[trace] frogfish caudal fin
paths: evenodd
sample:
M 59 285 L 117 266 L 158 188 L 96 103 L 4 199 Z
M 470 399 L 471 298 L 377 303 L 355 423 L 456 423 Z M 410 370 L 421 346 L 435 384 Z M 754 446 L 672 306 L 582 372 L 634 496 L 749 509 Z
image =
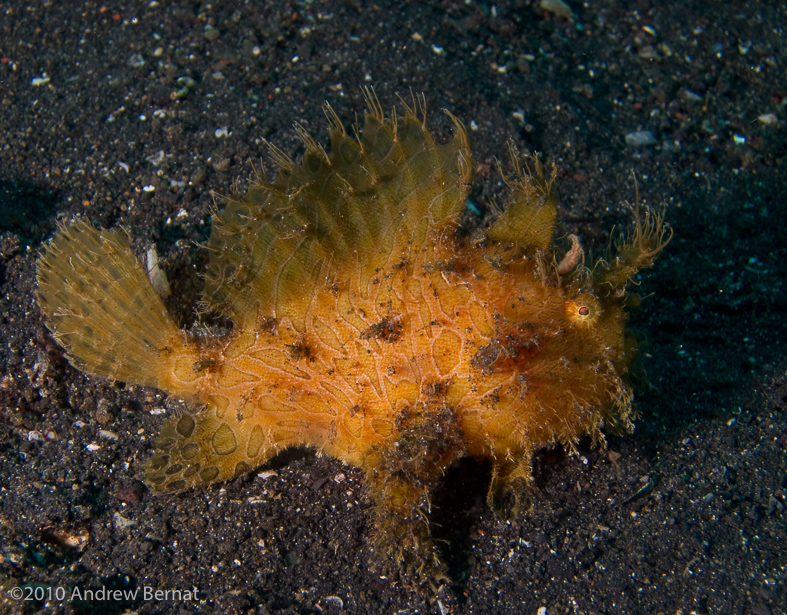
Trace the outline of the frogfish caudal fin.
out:
M 38 303 L 48 316 L 47 325 L 56 339 L 66 350 L 69 361 L 76 367 L 89 373 L 152 387 L 167 389 L 167 359 L 173 348 L 182 348 L 183 336 L 150 283 L 145 270 L 133 254 L 128 236 L 122 231 L 98 231 L 89 222 L 79 219 L 57 232 L 37 266 Z

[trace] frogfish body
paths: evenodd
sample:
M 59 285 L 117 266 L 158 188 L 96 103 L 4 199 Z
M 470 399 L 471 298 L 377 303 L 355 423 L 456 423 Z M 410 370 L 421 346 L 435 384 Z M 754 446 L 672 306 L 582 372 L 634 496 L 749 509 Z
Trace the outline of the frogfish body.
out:
M 365 470 L 378 544 L 404 571 L 424 578 L 442 575 L 443 567 L 429 531 L 430 493 L 449 465 L 464 456 L 490 459 L 493 469 L 489 502 L 510 502 L 514 513 L 530 479 L 533 452 L 558 443 L 572 450 L 583 435 L 603 445 L 602 427 L 630 431 L 632 393 L 626 377 L 636 349 L 625 329 L 626 286 L 639 269 L 650 266 L 671 235 L 661 218 L 636 204 L 636 227 L 607 257 L 587 269 L 576 237 L 567 253 L 552 243 L 556 216 L 554 177 L 535 158 L 525 162 L 513 155 L 514 176 L 504 178 L 510 190 L 508 204 L 489 226 L 473 235 L 457 233 L 459 215 L 466 206 L 473 167 L 466 130 L 454 116 L 454 139 L 438 145 L 426 127 L 423 99 L 386 118 L 373 92 L 366 92 L 368 108 L 361 133 L 351 137 L 329 106 L 330 154 L 299 129 L 306 151 L 299 165 L 271 146 L 280 169 L 274 181 L 259 176 L 245 195 L 226 200 L 224 211 L 214 212 L 203 301 L 199 309 L 225 316 L 235 325 L 230 334 L 205 336 L 178 329 L 121 231 L 98 230 L 82 219 L 60 229 L 38 262 L 38 300 L 51 331 L 74 366 L 89 373 L 151 387 L 188 401 L 192 409 L 166 421 L 145 472 L 145 481 L 155 493 L 175 492 L 231 479 L 256 468 L 287 446 L 308 446 Z

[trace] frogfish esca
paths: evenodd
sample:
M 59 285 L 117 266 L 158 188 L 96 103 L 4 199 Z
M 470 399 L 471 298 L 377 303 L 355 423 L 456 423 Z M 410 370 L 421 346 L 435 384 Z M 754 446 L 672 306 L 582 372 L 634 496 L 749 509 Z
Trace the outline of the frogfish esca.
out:
M 631 430 L 632 390 L 626 379 L 636 348 L 625 328 L 626 287 L 639 269 L 649 267 L 672 235 L 662 218 L 636 203 L 634 229 L 603 258 L 587 267 L 577 238 L 569 251 L 552 240 L 556 220 L 555 175 L 536 160 L 512 155 L 513 175 L 503 177 L 511 196 L 494 221 L 473 233 L 458 233 L 458 218 L 466 206 L 473 169 L 467 133 L 453 114 L 454 138 L 445 144 L 436 143 L 426 124 L 422 97 L 387 118 L 373 92 L 366 92 L 367 106 L 362 130 L 349 135 L 331 107 L 325 107 L 330 127 L 329 153 L 298 127 L 306 151 L 298 164 L 271 145 L 279 170 L 274 180 L 259 175 L 245 194 L 225 200 L 223 211 L 214 211 L 201 311 L 223 316 L 234 324 L 230 333 L 206 335 L 179 329 L 134 255 L 125 232 L 97 229 L 81 218 L 60 229 L 46 247 L 37 266 L 38 300 L 51 332 L 75 367 L 92 374 L 155 388 L 188 402 L 191 409 L 166 420 L 145 471 L 145 483 L 158 494 L 226 481 L 254 469 L 288 446 L 309 446 L 364 470 L 378 548 L 407 575 L 423 578 L 441 577 L 444 568 L 430 534 L 431 492 L 447 468 L 462 456 L 490 459 L 493 471 L 488 500 L 515 512 L 529 484 L 533 451 L 559 443 L 572 451 L 582 435 L 603 445 L 602 429 Z

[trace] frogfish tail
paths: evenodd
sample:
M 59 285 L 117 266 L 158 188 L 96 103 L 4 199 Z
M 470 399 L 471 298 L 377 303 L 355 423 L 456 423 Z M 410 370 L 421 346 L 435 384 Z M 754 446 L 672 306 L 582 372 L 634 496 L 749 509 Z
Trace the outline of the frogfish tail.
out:
M 47 247 L 37 268 L 38 302 L 47 316 L 47 326 L 59 343 L 65 348 L 69 362 L 77 368 L 92 374 L 166 390 L 170 388 L 165 367 L 170 356 L 183 348 L 185 342 L 183 336 L 149 281 L 146 272 L 132 252 L 128 237 L 123 231 L 98 231 L 88 221 L 78 220 L 57 233 Z

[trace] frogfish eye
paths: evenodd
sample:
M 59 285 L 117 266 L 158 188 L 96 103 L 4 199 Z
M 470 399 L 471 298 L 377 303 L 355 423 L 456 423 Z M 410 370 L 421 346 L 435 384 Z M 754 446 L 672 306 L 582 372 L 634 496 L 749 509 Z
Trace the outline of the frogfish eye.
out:
M 581 293 L 568 301 L 566 307 L 568 317 L 576 324 L 581 326 L 592 325 L 597 321 L 601 311 L 601 307 L 596 297 L 588 293 Z

